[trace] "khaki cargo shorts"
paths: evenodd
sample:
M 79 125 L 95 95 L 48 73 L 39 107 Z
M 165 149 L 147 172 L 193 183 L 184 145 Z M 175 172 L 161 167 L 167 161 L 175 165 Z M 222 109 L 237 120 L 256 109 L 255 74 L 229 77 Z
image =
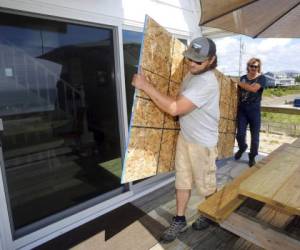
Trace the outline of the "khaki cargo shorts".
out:
M 203 196 L 207 196 L 215 192 L 216 188 L 216 166 L 215 162 L 217 157 L 217 147 L 210 148 L 204 147 L 198 144 L 188 143 L 183 137 L 180 132 L 178 137 L 177 144 L 175 162 L 176 178 L 175 185 L 176 189 L 192 189 L 194 183 L 199 194 Z

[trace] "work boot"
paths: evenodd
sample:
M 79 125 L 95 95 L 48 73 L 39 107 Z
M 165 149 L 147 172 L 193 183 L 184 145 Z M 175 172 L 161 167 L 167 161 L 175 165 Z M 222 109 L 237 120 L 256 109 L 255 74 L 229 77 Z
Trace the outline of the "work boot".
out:
M 255 157 L 255 156 L 250 153 L 249 154 L 249 162 L 248 163 L 249 167 L 251 167 L 255 165 L 256 164 Z
M 246 145 L 247 146 L 243 149 L 239 149 L 235 154 L 234 157 L 235 160 L 239 160 L 244 152 L 245 152 L 248 146 Z
M 179 235 L 180 234 L 186 231 L 188 227 L 186 221 L 187 220 L 181 221 L 176 221 L 176 217 L 173 217 L 173 218 L 172 222 L 170 226 L 163 234 L 161 238 L 161 240 L 162 240 L 166 242 L 170 242 L 176 239 Z
M 203 230 L 207 228 L 211 225 L 215 224 L 214 222 L 203 216 L 201 216 L 197 218 L 192 224 L 192 228 L 195 230 Z

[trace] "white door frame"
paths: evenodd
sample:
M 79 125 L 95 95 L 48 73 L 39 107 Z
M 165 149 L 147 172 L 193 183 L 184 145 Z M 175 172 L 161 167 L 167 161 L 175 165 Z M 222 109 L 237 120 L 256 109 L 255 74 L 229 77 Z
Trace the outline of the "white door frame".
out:
M 0 231 L 0 249 L 10 250 L 11 249 L 30 249 L 43 243 L 83 224 L 128 202 L 129 198 L 133 196 L 133 192 L 129 190 L 128 184 L 126 193 L 121 193 L 98 204 L 97 204 L 49 225 L 19 238 L 15 240 L 13 238 L 13 230 L 11 227 L 10 219 L 9 199 L 7 195 L 4 166 L 2 150 L 1 149 L 0 158 L 1 169 L 0 174 L 0 212 L 1 216 Z M 115 79 L 118 105 L 119 128 L 120 138 L 121 154 L 123 157 L 125 149 L 122 145 L 125 145 L 128 130 L 126 106 L 126 97 L 124 73 L 123 52 L 122 29 L 122 22 L 118 19 L 111 20 L 111 18 L 101 17 L 101 23 L 92 23 L 88 21 L 76 20 L 62 17 L 46 16 L 33 13 L 23 12 L 21 14 L 36 17 L 45 18 L 49 20 L 56 20 L 93 26 L 101 28 L 110 28 L 113 32 L 113 38 L 115 70 L 113 78 Z M 20 14 L 20 12 L 19 10 L 1 9 L 1 12 L 6 12 L 16 14 Z M 69 17 L 68 13 L 64 14 Z M 84 14 L 82 13 L 81 19 Z
M 7 200 L 8 200 L 7 193 L 7 187 L 6 182 L 4 176 L 5 176 L 4 169 L 4 164 L 2 150 L 2 143 L 0 138 L 0 217 L 1 215 L 0 222 L 1 220 L 0 227 L 0 249 L 10 250 L 13 249 L 12 229 L 11 227 L 9 211 Z M 2 119 L 0 119 L 0 136 L 1 136 L 3 132 L 3 128 Z

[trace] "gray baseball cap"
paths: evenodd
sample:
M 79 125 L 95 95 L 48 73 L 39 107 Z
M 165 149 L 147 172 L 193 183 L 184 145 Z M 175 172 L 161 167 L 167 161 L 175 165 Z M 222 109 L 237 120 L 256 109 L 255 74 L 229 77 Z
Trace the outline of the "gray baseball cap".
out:
M 203 37 L 199 37 L 193 40 L 192 40 L 189 46 L 185 52 L 184 51 L 183 56 L 194 61 L 198 62 L 202 62 L 215 55 L 216 55 L 216 46 L 214 42 L 211 39 Z

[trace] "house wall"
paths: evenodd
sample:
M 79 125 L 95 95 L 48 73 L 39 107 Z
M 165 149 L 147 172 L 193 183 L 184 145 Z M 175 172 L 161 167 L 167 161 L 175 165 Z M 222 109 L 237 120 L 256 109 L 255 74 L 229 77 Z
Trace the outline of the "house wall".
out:
M 200 8 L 198 0 L 103 0 L 51 0 L 0 0 L 0 10 L 6 11 L 19 12 L 25 15 L 40 15 L 50 19 L 62 18 L 67 19 L 94 24 L 98 24 L 118 27 L 118 40 L 119 48 L 122 48 L 122 29 L 126 29 L 138 31 L 142 31 L 145 15 L 149 15 L 168 30 L 180 37 L 188 39 L 201 35 L 201 31 L 198 25 L 200 18 Z M 5 223 L 0 224 L 0 250 L 15 249 L 30 244 L 35 245 L 43 243 L 44 239 L 38 238 L 37 233 L 13 243 L 8 228 L 8 219 L 6 216 Z M 75 227 L 79 226 L 84 222 L 79 222 L 73 226 L 68 226 L 68 229 L 59 229 L 63 225 L 55 226 L 49 226 L 50 229 L 40 230 L 44 236 L 52 234 L 57 236 Z M 93 214 L 89 212 L 89 216 L 85 219 L 85 222 L 97 216 L 95 211 Z M 123 52 L 119 51 L 120 64 L 122 64 L 123 60 Z M 5 201 L 4 192 L 0 193 L 0 201 Z M 124 87 L 125 84 L 123 75 L 120 81 Z M 124 73 L 124 66 L 121 65 L 121 76 Z M 2 185 L 2 178 L 0 178 L 0 188 Z M 48 240 L 55 236 L 47 236 Z M 2 218 L 0 216 L 0 220 L 3 222 Z M 39 243 L 33 244 L 34 241 Z M 3 190 L 3 186 L 0 190 Z
M 142 28 L 146 13 L 171 32 L 180 35 L 189 36 L 202 34 L 198 25 L 200 15 L 200 11 L 199 1 L 195 0 L 144 0 L 140 1 L 132 0 L 100 0 L 88 0 L 84 1 L 78 0 L 55 0 L 51 1 L 45 0 L 1 0 L 0 7 L 47 15 L 67 18 L 103 24 L 121 24 L 123 27 Z

